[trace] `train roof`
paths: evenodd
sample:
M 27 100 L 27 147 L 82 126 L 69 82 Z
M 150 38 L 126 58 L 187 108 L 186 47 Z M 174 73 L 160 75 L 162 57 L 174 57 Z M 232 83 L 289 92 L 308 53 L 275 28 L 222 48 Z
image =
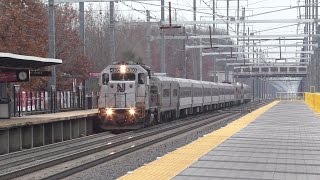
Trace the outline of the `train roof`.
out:
M 168 81 L 180 83 L 187 83 L 200 84 L 213 85 L 223 87 L 227 87 L 231 88 L 237 86 L 241 86 L 241 84 L 239 83 L 235 83 L 231 84 L 227 83 L 219 83 L 207 81 L 200 81 L 191 79 L 177 78 L 165 76 L 152 76 L 152 78 L 155 78 L 159 80 L 160 81 Z M 243 84 L 243 86 L 248 86 L 245 84 Z
M 189 79 L 177 78 L 165 76 L 153 76 L 151 77 L 156 78 L 160 80 L 161 81 L 168 81 L 183 82 L 191 82 L 191 80 Z

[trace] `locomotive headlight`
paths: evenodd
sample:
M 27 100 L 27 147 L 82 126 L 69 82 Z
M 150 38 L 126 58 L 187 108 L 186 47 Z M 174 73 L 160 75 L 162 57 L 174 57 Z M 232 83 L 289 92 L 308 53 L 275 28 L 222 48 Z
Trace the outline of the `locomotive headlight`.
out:
M 120 68 L 120 72 L 121 74 L 125 74 L 126 72 L 126 66 L 125 65 L 121 65 Z
M 129 110 L 130 115 L 134 115 L 135 113 L 135 109 L 131 108 Z
M 113 113 L 112 109 L 107 109 L 106 112 L 107 116 L 111 116 Z

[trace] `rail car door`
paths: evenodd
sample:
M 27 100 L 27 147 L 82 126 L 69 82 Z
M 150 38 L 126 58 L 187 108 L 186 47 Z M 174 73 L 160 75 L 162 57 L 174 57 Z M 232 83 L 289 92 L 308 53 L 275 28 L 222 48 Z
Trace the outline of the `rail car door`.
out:
M 137 106 L 143 106 L 145 107 L 148 103 L 148 101 L 146 97 L 147 97 L 146 95 L 147 89 L 148 91 L 147 76 L 143 73 L 138 73 L 137 91 L 136 94 Z
M 150 108 L 154 108 L 158 107 L 160 102 L 158 101 L 160 100 L 159 97 L 158 86 L 154 85 L 151 85 L 150 88 L 150 93 L 149 106 Z

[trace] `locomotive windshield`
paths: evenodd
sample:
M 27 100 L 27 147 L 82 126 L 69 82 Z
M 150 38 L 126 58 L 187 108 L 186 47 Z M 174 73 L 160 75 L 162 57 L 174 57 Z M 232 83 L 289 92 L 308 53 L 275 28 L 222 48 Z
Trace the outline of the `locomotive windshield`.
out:
M 126 74 L 120 73 L 115 73 L 111 74 L 111 79 L 114 81 L 135 81 L 135 74 L 133 73 L 124 73 Z

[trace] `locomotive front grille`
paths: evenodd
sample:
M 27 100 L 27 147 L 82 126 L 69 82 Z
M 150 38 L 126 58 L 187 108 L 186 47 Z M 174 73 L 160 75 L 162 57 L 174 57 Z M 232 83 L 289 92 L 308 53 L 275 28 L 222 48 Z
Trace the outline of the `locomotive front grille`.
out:
M 118 95 L 120 94 L 115 94 L 115 107 L 118 108 L 123 108 L 127 107 L 127 101 L 126 94 L 122 94 Z

